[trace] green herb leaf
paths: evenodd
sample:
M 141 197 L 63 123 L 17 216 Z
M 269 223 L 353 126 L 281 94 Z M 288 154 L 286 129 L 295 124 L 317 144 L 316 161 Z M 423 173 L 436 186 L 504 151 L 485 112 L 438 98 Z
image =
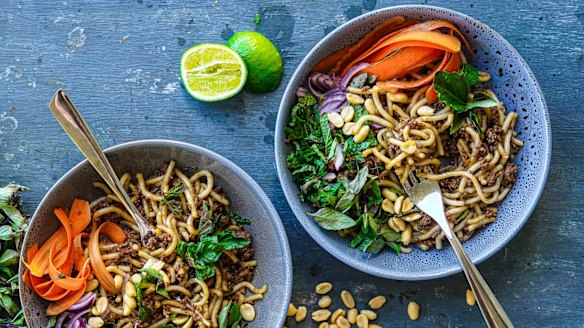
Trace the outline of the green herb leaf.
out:
M 468 210 L 465 210 L 462 214 L 457 217 L 456 221 L 457 223 L 463 220 L 470 214 L 470 210 L 466 209 Z
M 325 147 L 325 153 L 329 155 L 332 149 L 333 140 L 332 138 L 327 114 L 324 114 L 320 116 L 319 123 Z
M 401 247 L 398 243 L 394 242 L 387 241 L 386 243 L 389 248 L 393 249 L 396 253 L 398 255 L 402 254 L 401 253 Z
M 233 212 L 228 211 L 224 213 L 230 218 L 234 220 L 238 223 L 241 224 L 251 224 L 251 220 L 248 218 L 243 217 L 240 215 L 234 212 Z
M 168 192 L 164 194 L 164 198 L 160 202 L 161 205 L 166 205 L 170 211 L 178 217 L 182 215 L 182 203 L 179 197 L 183 192 L 184 186 L 181 181 L 174 186 L 170 188 Z
M 0 226 L 0 240 L 5 241 L 12 240 L 14 237 L 14 232 L 11 226 L 9 225 L 3 225 L 5 226 Z
M 479 74 L 477 69 L 473 66 L 465 63 L 463 66 L 462 70 L 463 74 L 467 80 L 469 86 L 473 86 L 478 83 Z
M 467 109 L 468 110 L 476 108 L 488 108 L 493 107 L 498 105 L 498 101 L 485 91 L 480 90 L 473 93 L 473 101 L 468 103 L 466 107 Z
M 460 113 L 458 113 L 454 115 L 454 119 L 452 124 L 450 127 L 450 134 L 454 134 L 455 133 L 464 125 L 465 121 L 465 115 Z
M 383 248 L 386 244 L 386 243 L 382 238 L 378 237 L 374 239 L 373 240 L 370 244 L 369 244 L 365 250 L 365 252 L 367 252 L 373 254 L 378 254 Z
M 347 183 L 345 188 L 346 190 L 345 194 L 340 199 L 334 208 L 343 213 L 347 212 L 352 206 L 354 200 L 356 196 L 362 189 L 367 181 L 369 166 L 364 166 L 357 174 L 357 175 L 352 181 Z
M 253 20 L 251 21 L 256 24 L 260 24 L 261 20 L 261 18 L 260 13 L 256 13 L 256 14 Z
M 347 229 L 356 226 L 357 222 L 347 215 L 343 213 L 330 208 L 325 207 L 320 209 L 315 213 L 306 213 L 311 216 L 314 216 L 317 223 L 323 228 L 327 230 L 338 230 Z
M 401 234 L 397 232 L 392 229 L 386 224 L 384 224 L 380 230 L 380 234 L 386 241 L 395 242 L 399 242 L 401 239 Z
M 377 75 L 369 75 L 367 79 L 367 83 L 371 84 L 375 82 L 377 79 Z
M 367 80 L 367 73 L 363 73 L 353 78 L 353 79 L 350 85 L 351 87 L 358 88 L 362 88 L 366 82 Z
M 218 324 L 218 328 L 233 328 L 237 327 L 242 318 L 239 306 L 237 302 L 230 301 L 221 311 L 219 315 Z
M 467 97 L 470 90 L 470 86 L 468 81 L 464 74 L 456 72 L 450 73 L 443 71 L 439 71 L 435 73 L 434 83 L 434 87 L 439 96 L 439 100 L 452 107 L 455 112 L 462 112 L 466 110 Z
M 482 138 L 483 135 L 483 132 L 481 127 L 480 124 L 478 117 L 474 111 L 469 111 L 468 114 L 469 118 L 475 127 L 479 132 Z

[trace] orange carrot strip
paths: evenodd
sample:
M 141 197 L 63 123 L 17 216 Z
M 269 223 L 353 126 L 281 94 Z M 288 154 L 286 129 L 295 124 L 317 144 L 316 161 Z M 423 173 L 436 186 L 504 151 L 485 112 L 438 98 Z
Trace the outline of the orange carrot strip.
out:
M 424 47 L 407 47 L 399 50 L 390 56 L 359 72 L 358 74 L 364 72 L 369 74 L 376 75 L 378 80 L 382 81 L 397 78 L 406 74 L 417 68 L 421 67 L 434 60 L 443 53 L 442 51 Z
M 75 267 L 75 269 L 80 272 L 86 259 L 85 258 L 83 248 L 81 242 L 82 238 L 86 238 L 90 235 L 86 233 L 82 233 L 77 235 L 76 235 L 73 240 L 73 255 Z
M 49 286 L 51 286 L 48 291 L 44 293 L 38 295 L 45 299 L 51 301 L 57 301 L 62 299 L 67 296 L 67 294 L 71 292 L 56 285 L 54 282 L 50 281 L 51 285 Z
M 85 200 L 79 199 L 76 198 L 73 202 L 69 216 L 71 224 L 73 237 L 82 232 L 91 222 L 91 218 L 89 202 Z
M 424 47 L 436 49 L 450 52 L 450 49 L 447 48 L 435 43 L 423 41 L 403 41 L 396 43 L 392 44 L 374 53 L 363 60 L 364 61 L 370 63 L 374 63 L 380 61 L 388 55 L 397 50 L 401 48 L 412 46 Z
M 59 271 L 52 262 L 54 247 L 53 247 L 50 253 L 51 257 L 49 261 L 49 275 L 52 281 L 58 286 L 64 289 L 73 291 L 78 289 L 86 283 L 88 273 L 90 272 L 87 269 L 88 262 L 86 260 L 85 264 L 80 271 L 76 279 L 70 276 Z
M 352 47 L 354 45 L 350 45 L 350 46 L 344 48 L 328 56 L 322 60 L 316 65 L 313 67 L 312 72 L 316 72 L 325 73 L 327 72 L 334 67 L 337 63 L 345 54 L 348 50 L 348 48 Z
M 396 31 L 408 26 L 405 22 L 405 18 L 398 16 L 381 23 L 374 28 L 355 44 L 343 52 L 343 56 L 336 63 L 331 73 L 336 74 L 349 62 L 372 46 L 377 40 L 385 35 Z
M 447 64 L 450 58 L 451 57 L 449 53 L 445 53 L 440 63 L 428 74 L 424 77 L 420 79 L 413 81 L 383 81 L 377 83 L 378 87 L 386 91 L 394 89 L 407 89 L 416 88 L 427 84 L 432 82 L 434 78 L 435 73 L 443 69 Z
M 422 22 L 411 27 L 407 30 L 421 30 L 430 31 L 435 30 L 441 28 L 447 28 L 452 30 L 456 32 L 456 33 L 462 41 L 467 49 L 472 56 L 473 54 L 472 50 L 468 42 L 457 26 L 447 21 L 441 20 L 432 20 L 430 21 Z
M 91 236 L 88 245 L 89 257 L 94 274 L 102 286 L 109 292 L 113 294 L 119 294 L 121 290 L 115 287 L 114 280 L 106 268 L 101 256 L 99 249 L 99 235 L 103 234 L 116 243 L 120 243 L 125 240 L 126 236 L 122 229 L 112 222 L 103 222 Z
M 49 253 L 51 248 L 53 244 L 57 244 L 57 249 L 61 249 L 66 246 L 67 242 L 67 235 L 64 227 L 61 227 L 42 245 L 32 260 L 27 266 L 33 276 L 39 277 L 43 276 L 47 272 L 48 268 Z
M 428 102 L 433 103 L 438 101 L 439 99 L 437 92 L 434 89 L 434 84 L 432 83 L 430 87 L 426 90 L 425 96 L 428 101 Z
M 382 43 L 376 46 L 360 56 L 344 69 L 342 74 L 344 75 L 354 64 L 366 58 L 372 54 L 392 44 L 407 41 L 420 41 L 427 42 L 439 45 L 451 52 L 460 52 L 460 42 L 456 37 L 438 32 L 413 30 L 413 31 L 400 32 L 389 38 Z
M 22 259 L 23 263 L 25 264 L 26 268 L 23 275 L 23 281 L 29 288 L 33 288 L 32 283 L 30 279 L 30 271 L 28 268 L 28 262 L 30 262 L 38 252 L 38 244 L 35 243 L 34 245 L 27 249 L 26 256 L 26 260 Z
M 77 302 L 85 293 L 85 283 L 81 288 L 74 292 L 70 292 L 67 296 L 56 302 L 49 304 L 46 311 L 47 315 L 52 316 L 58 315 L 66 310 Z
M 63 209 L 58 208 L 54 210 L 54 213 L 60 221 L 65 229 L 66 233 L 66 248 L 59 254 L 62 255 L 56 261 L 55 266 L 59 267 L 64 265 L 66 262 L 72 249 L 72 239 L 73 239 L 71 223 L 69 218 Z M 56 246 L 54 243 L 49 251 L 49 261 L 52 259 L 51 252 Z

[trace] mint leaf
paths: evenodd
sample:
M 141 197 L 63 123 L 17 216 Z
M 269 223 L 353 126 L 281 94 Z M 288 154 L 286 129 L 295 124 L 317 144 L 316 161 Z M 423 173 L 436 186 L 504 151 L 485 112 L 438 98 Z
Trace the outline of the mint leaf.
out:
M 452 107 L 455 112 L 462 112 L 466 110 L 467 97 L 470 90 L 469 82 L 463 73 L 449 73 L 444 71 L 440 71 L 435 74 L 434 83 L 434 87 L 439 96 L 439 100 Z
M 455 133 L 464 125 L 465 121 L 465 115 L 461 113 L 456 113 L 458 114 L 455 114 L 453 122 L 451 126 L 450 127 L 450 134 L 454 134 Z
M 469 86 L 473 86 L 477 84 L 478 83 L 479 73 L 477 69 L 473 66 L 469 64 L 464 64 L 462 70 L 462 72 L 466 79 L 469 85 Z
M 324 207 L 320 209 L 314 213 L 306 213 L 309 215 L 315 217 L 316 222 L 323 228 L 327 230 L 338 230 L 347 229 L 356 226 L 357 222 L 347 215 L 331 208 Z
M 322 134 L 322 138 L 324 142 L 325 148 L 325 153 L 329 155 L 331 151 L 335 152 L 332 150 L 333 142 L 329 125 L 328 117 L 327 114 L 320 115 L 319 124 Z

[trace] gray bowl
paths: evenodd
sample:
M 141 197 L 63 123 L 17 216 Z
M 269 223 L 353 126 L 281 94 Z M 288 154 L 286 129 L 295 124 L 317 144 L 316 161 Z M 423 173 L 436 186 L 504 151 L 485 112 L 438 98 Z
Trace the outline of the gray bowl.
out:
M 308 54 L 300 64 L 291 79 L 280 105 L 275 134 L 275 149 L 277 170 L 284 193 L 295 215 L 312 238 L 331 254 L 343 262 L 359 270 L 381 277 L 403 280 L 421 280 L 443 277 L 462 271 L 450 246 L 441 251 L 434 249 L 425 253 L 417 248 L 412 254 L 399 256 L 389 251 L 371 257 L 347 246 L 348 240 L 340 238 L 336 233 L 323 230 L 305 213 L 316 211 L 299 200 L 299 190 L 286 166 L 285 159 L 290 150 L 285 141 L 284 126 L 289 122 L 291 109 L 296 101 L 295 91 L 297 87 L 306 84 L 306 79 L 312 67 L 326 56 L 356 41 L 378 24 L 395 16 L 402 16 L 426 20 L 441 19 L 455 23 L 466 36 L 476 54 L 469 61 L 481 70 L 491 73 L 492 79 L 490 86 L 509 110 L 516 111 L 519 115 L 517 130 L 526 144 L 519 153 L 515 161 L 519 169 L 518 181 L 501 205 L 497 221 L 476 234 L 463 246 L 475 264 L 483 261 L 501 249 L 523 226 L 535 208 L 547 178 L 551 153 L 551 133 L 547 107 L 540 87 L 528 65 L 512 46 L 496 32 L 472 17 L 450 10 L 433 6 L 409 5 L 381 9 L 362 15 L 340 26 L 320 41 Z
M 292 285 L 292 266 L 289 245 L 284 228 L 277 212 L 267 196 L 254 180 L 246 173 L 232 162 L 213 152 L 197 146 L 181 142 L 162 140 L 142 140 L 123 144 L 110 148 L 105 151 L 114 169 L 120 174 L 124 172 L 134 173 L 139 171 L 148 176 L 170 160 L 175 160 L 177 166 L 191 172 L 196 169 L 208 169 L 214 174 L 216 184 L 221 187 L 231 201 L 233 211 L 252 219 L 251 225 L 247 227 L 253 238 L 253 245 L 259 265 L 255 271 L 254 284 L 260 286 L 266 284 L 269 288 L 264 300 L 256 302 L 256 318 L 248 327 L 260 327 L 283 326 L 290 298 Z M 75 197 L 91 200 L 103 195 L 92 186 L 92 182 L 101 180 L 93 168 L 86 160 L 73 168 L 57 181 L 40 203 L 32 218 L 24 239 L 24 250 L 36 243 L 42 244 L 59 226 L 59 222 L 52 213 L 55 208 L 68 208 Z M 35 328 L 47 327 L 48 319 L 45 312 L 48 303 L 41 298 L 19 280 L 20 295 L 28 327 Z M 24 265 L 20 264 L 20 276 L 22 276 Z

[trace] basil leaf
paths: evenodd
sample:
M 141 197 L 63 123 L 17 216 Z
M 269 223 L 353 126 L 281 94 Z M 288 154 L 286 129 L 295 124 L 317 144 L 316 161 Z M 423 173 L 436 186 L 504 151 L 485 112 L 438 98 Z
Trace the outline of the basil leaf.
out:
M 368 246 L 365 250 L 367 252 L 373 254 L 377 254 L 382 250 L 386 243 L 385 242 L 383 239 L 378 237 L 379 238 L 375 238 Z
M 227 328 L 228 318 L 229 313 L 232 303 L 232 301 L 228 301 L 230 302 L 224 307 L 222 309 L 220 312 L 218 320 L 218 328 Z
M 237 302 L 234 302 L 231 307 L 230 311 L 229 312 L 229 318 L 228 327 L 232 328 L 236 328 L 242 318 L 239 305 Z
M 369 227 L 365 227 L 367 228 L 362 228 L 358 234 L 352 239 L 348 246 L 352 248 L 356 248 L 365 238 L 367 235 Z
M 483 135 L 483 133 L 478 117 L 474 111 L 470 111 L 468 115 L 469 115 L 469 118 L 473 124 L 479 132 L 482 138 Z
M 466 107 L 467 107 L 467 111 L 468 110 L 475 108 L 488 108 L 493 107 L 498 105 L 498 101 L 489 94 L 483 91 L 476 91 L 473 95 L 473 101 L 468 103 Z
M 455 133 L 464 125 L 465 121 L 465 119 L 464 114 L 458 113 L 456 114 L 455 114 L 453 122 L 450 128 L 450 134 L 454 134 Z
M 7 225 L 3 225 L 5 226 L 0 226 L 0 240 L 6 241 L 11 240 L 12 240 L 14 236 L 14 232 L 11 226 Z
M 355 199 L 356 195 L 352 190 L 349 190 L 345 192 L 345 193 L 338 201 L 336 204 L 335 209 L 343 213 L 346 213 L 352 206 Z
M 387 241 L 386 243 L 388 247 L 392 249 L 399 255 L 401 254 L 401 249 L 400 245 L 395 242 L 393 242 Z
M 160 280 L 159 280 L 156 285 L 156 286 L 155 290 L 157 294 L 162 296 L 168 299 L 170 299 L 170 295 L 168 293 L 165 289 L 164 282 Z
M 352 190 L 355 194 L 357 194 L 361 191 L 365 184 L 366 184 L 369 171 L 369 166 L 365 166 L 359 170 L 356 177 L 350 182 L 348 184 L 347 188 L 348 190 Z
M 465 77 L 468 83 L 469 87 L 474 85 L 478 83 L 479 73 L 477 69 L 473 66 L 465 63 L 462 69 L 462 73 Z
M 247 238 L 235 236 L 235 232 L 231 230 L 225 230 L 217 235 L 218 239 L 218 242 L 221 246 L 222 250 L 231 250 L 235 249 L 242 248 L 250 244 L 250 240 L 246 239 Z
M 362 88 L 367 80 L 367 73 L 363 73 L 353 78 L 353 79 L 350 85 L 351 87 L 358 88 Z
M 356 226 L 357 222 L 347 215 L 333 209 L 325 207 L 320 209 L 315 213 L 306 213 L 311 216 L 314 216 L 317 223 L 323 228 L 327 230 L 339 230 L 351 228 Z
M 455 112 L 462 112 L 466 110 L 467 97 L 470 90 L 469 84 L 464 74 L 456 73 L 449 73 L 444 71 L 440 71 L 435 74 L 434 83 L 434 87 L 439 96 L 439 100 L 452 107 Z
M 392 229 L 386 224 L 384 224 L 380 230 L 380 235 L 388 241 L 393 242 L 399 242 L 401 239 L 401 234 L 397 232 L 396 232 Z
M 10 249 L 6 249 L 2 254 L 0 257 L 0 266 L 8 267 L 9 266 L 14 265 L 18 263 L 19 254 L 17 251 Z
M 319 124 L 322 135 L 322 140 L 324 141 L 325 149 L 325 154 L 329 154 L 331 150 L 333 142 L 333 140 L 331 134 L 329 123 L 327 114 L 320 115 Z

